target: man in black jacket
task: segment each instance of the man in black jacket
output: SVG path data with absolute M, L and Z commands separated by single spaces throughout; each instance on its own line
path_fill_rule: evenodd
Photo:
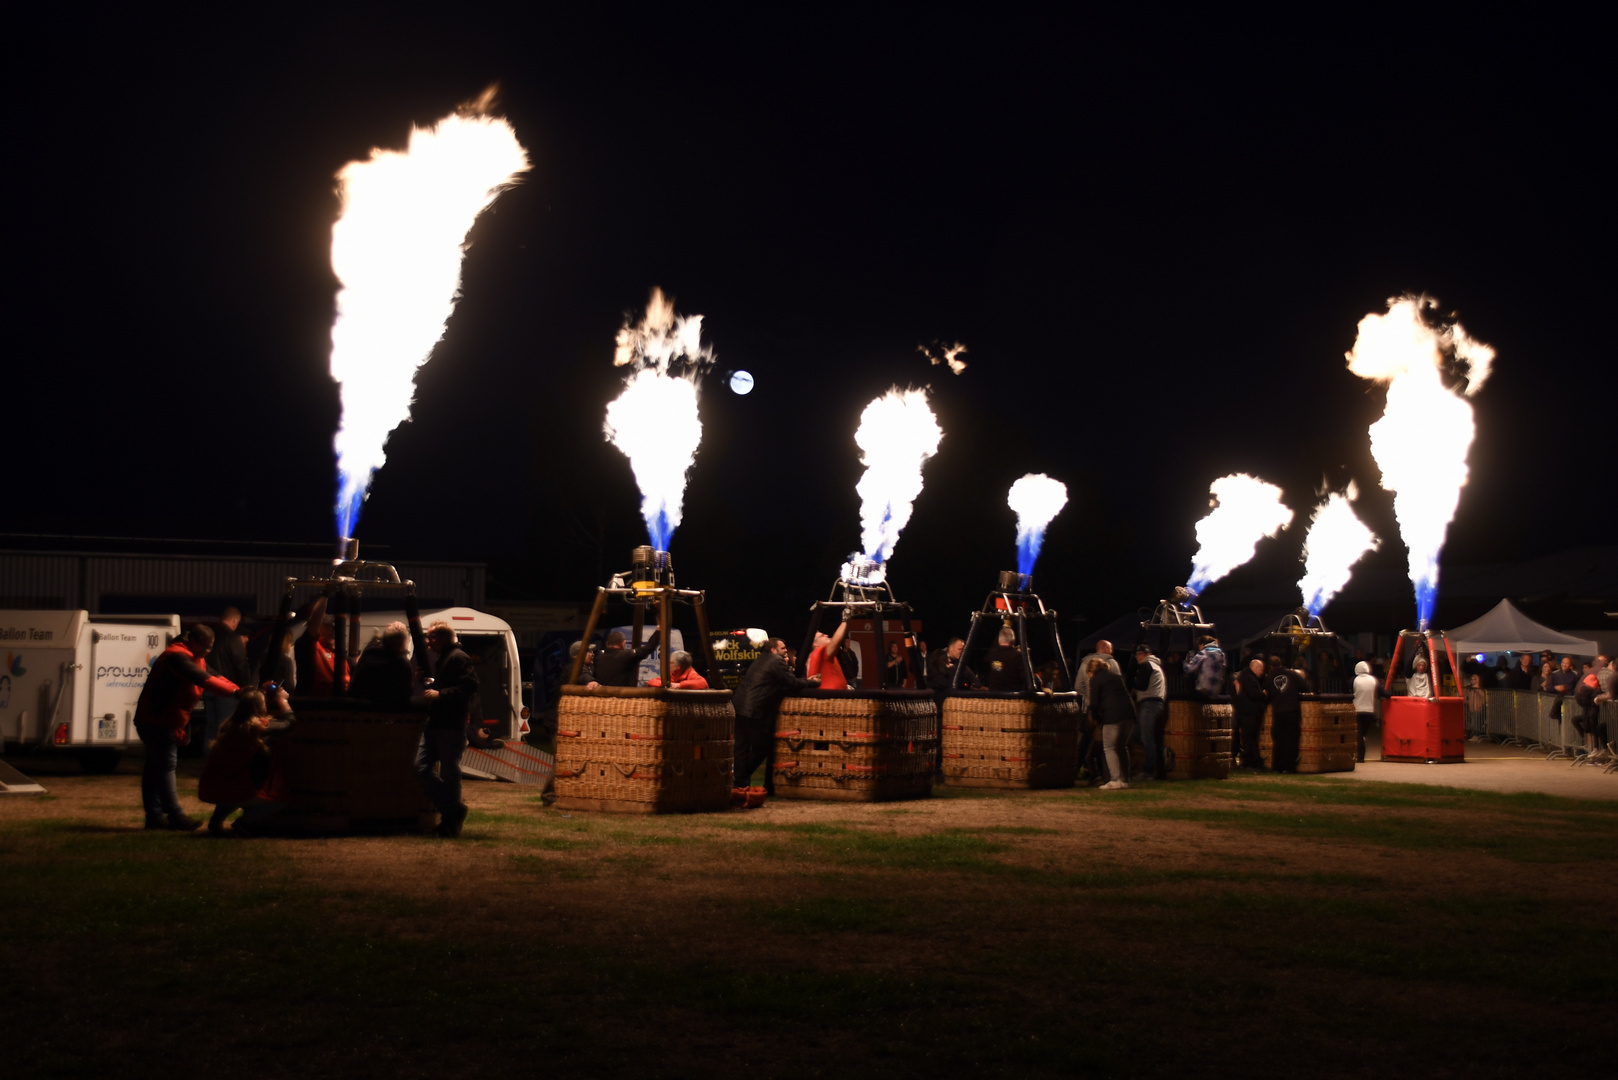
M 747 787 L 755 768 L 773 758 L 775 723 L 781 701 L 790 692 L 802 692 L 818 685 L 819 675 L 807 680 L 795 677 L 785 664 L 786 644 L 781 638 L 770 638 L 743 674 L 733 699 L 735 714 L 734 787 Z M 769 795 L 774 793 L 773 770 L 767 768 L 764 785 Z
M 928 687 L 941 695 L 952 688 L 957 668 L 960 664 L 965 642 L 961 637 L 952 637 L 945 650 L 939 650 L 929 654 L 926 663 Z M 976 689 L 979 681 L 969 667 L 962 674 L 962 689 Z
M 1297 773 L 1301 738 L 1301 695 L 1308 690 L 1307 676 L 1301 670 L 1285 668 L 1278 656 L 1271 656 L 1267 691 L 1272 712 L 1272 770 L 1278 773 Z
M 999 692 L 1026 692 L 1029 688 L 1023 653 L 1015 647 L 1015 631 L 1009 626 L 1002 626 L 997 635 L 997 643 L 985 652 L 982 662 L 986 689 Z
M 1234 680 L 1231 701 L 1235 715 L 1241 767 L 1260 771 L 1263 767 L 1259 746 L 1265 707 L 1267 703 L 1265 669 L 1262 659 L 1254 656 L 1245 668 L 1238 671 Z
M 608 634 L 604 649 L 595 656 L 593 680 L 586 684 L 591 690 L 600 686 L 633 687 L 637 685 L 639 664 L 657 647 L 658 639 L 654 637 L 647 640 L 638 649 L 628 649 L 624 633 L 615 630 Z
M 468 809 L 461 801 L 461 758 L 466 745 L 466 725 L 477 701 L 479 682 L 475 668 L 467 654 L 459 648 L 455 631 L 448 623 L 439 620 L 427 629 L 427 640 L 437 659 L 432 686 L 424 692 L 431 711 L 418 747 L 415 768 L 423 791 L 439 810 L 440 822 L 436 831 L 440 837 L 459 838 Z
M 242 618 L 241 613 L 235 606 L 227 606 L 222 613 L 213 648 L 208 655 L 206 665 L 208 672 L 239 686 L 251 686 L 255 681 L 250 675 L 243 638 L 237 632 Z M 222 724 L 234 714 L 237 703 L 235 696 L 223 696 L 209 692 L 204 694 L 205 736 L 204 747 L 211 746 L 216 739 Z

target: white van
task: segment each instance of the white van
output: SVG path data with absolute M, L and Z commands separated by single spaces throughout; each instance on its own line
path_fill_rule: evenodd
M 0 655 L 4 655 L 4 668 L 0 670 L 0 741 L 6 744 L 76 751 L 86 772 L 109 772 L 117 766 L 121 751 L 139 742 L 133 722 L 137 701 L 155 659 L 180 632 L 179 615 L 91 615 L 86 611 L 0 611 Z

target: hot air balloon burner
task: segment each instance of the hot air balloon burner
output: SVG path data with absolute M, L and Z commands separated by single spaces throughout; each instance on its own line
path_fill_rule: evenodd
M 1000 571 L 996 583 L 978 612 L 973 613 L 961 660 L 956 667 L 953 688 L 960 689 L 966 671 L 975 670 L 974 661 L 996 643 L 1002 627 L 1011 627 L 1016 635 L 1016 645 L 1022 657 L 1026 685 L 1031 692 L 1036 686 L 1035 671 L 1050 659 L 1058 665 L 1063 691 L 1071 690 L 1073 676 L 1059 636 L 1057 611 L 1046 608 L 1041 598 L 1031 590 L 1031 575 L 1008 571 Z
M 658 550 L 649 545 L 641 545 L 633 549 L 631 558 L 630 587 L 637 590 L 648 590 L 673 584 L 672 562 L 668 552 Z
M 1000 571 L 998 577 L 997 591 L 1006 594 L 1032 594 L 1032 575 L 1019 573 L 1014 571 Z
M 646 639 L 648 611 L 654 621 L 651 629 L 656 633 L 672 625 L 674 604 L 683 604 L 693 608 L 708 679 L 718 680 L 718 669 L 709 634 L 705 608 L 705 591 L 677 588 L 670 554 L 651 545 L 640 545 L 631 550 L 630 569 L 613 574 L 608 584 L 600 589 L 584 628 L 583 641 L 591 642 L 610 601 L 629 604 L 631 619 L 630 648 L 638 649 Z M 665 687 L 669 684 L 670 648 L 659 648 L 660 677 Z M 568 679 L 569 684 L 578 683 L 587 651 L 582 649 L 574 660 Z

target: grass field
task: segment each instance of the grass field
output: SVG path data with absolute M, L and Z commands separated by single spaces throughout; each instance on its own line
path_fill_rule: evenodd
M 558 812 L 516 785 L 469 784 L 472 813 L 461 842 L 416 837 L 239 841 L 139 831 L 138 780 L 129 762 L 117 776 L 48 776 L 49 797 L 0 800 L 0 962 L 6 1076 L 510 1076 L 757 1077 L 782 1076 L 1610 1076 L 1618 1030 L 1618 804 L 1302 777 L 1146 785 L 1124 792 L 956 793 L 887 806 L 774 802 L 763 810 L 691 817 L 623 818 Z

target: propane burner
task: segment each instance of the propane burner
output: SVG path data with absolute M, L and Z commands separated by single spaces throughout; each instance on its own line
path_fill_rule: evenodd
M 1009 571 L 1000 571 L 998 578 L 998 591 L 1006 593 L 1030 593 L 1032 586 L 1032 575 Z
M 672 564 L 669 552 L 656 549 L 650 545 L 640 545 L 633 549 L 631 558 L 630 587 L 638 591 L 644 591 L 673 584 Z

